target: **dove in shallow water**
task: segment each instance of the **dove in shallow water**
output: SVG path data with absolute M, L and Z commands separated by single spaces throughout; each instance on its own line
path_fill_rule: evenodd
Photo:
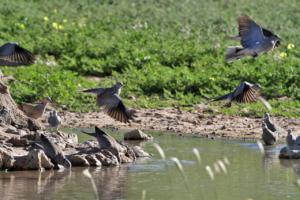
M 240 40 L 242 46 L 236 46 L 227 48 L 226 58 L 226 62 L 230 62 L 243 57 L 248 56 L 256 57 L 263 53 L 267 52 L 274 49 L 274 47 L 279 45 L 281 40 L 277 35 L 270 31 L 261 27 L 254 21 L 250 17 L 243 15 L 238 18 L 239 30 L 239 35 L 230 38 Z
M 29 117 L 36 119 L 40 118 L 43 114 L 46 108 L 47 104 L 52 102 L 50 97 L 48 97 L 44 99 L 39 103 L 34 105 L 33 104 L 23 103 L 19 105 L 19 109 L 21 110 Z
M 278 129 L 277 125 L 274 125 L 276 124 L 272 121 L 270 116 L 269 113 L 265 113 L 264 118 L 265 119 L 263 119 L 269 129 L 274 132 L 277 131 L 278 131 Z
M 286 139 L 286 143 L 288 147 L 291 147 L 295 145 L 296 140 L 296 136 L 294 135 L 293 134 L 291 129 L 288 129 Z
M 278 139 L 278 135 L 277 133 L 270 130 L 267 126 L 265 122 L 262 122 L 262 139 L 266 145 L 271 145 L 275 144 Z
M 61 119 L 56 110 L 51 110 L 53 111 L 50 111 L 48 119 L 48 124 L 49 122 L 50 127 L 54 127 L 54 128 L 58 129 L 58 128 L 61 123 Z
M 240 83 L 240 84 L 234 91 L 230 93 L 214 99 L 213 101 L 226 100 L 228 103 L 224 106 L 226 106 L 230 107 L 233 100 L 239 103 L 250 103 L 255 102 L 258 100 L 262 101 L 262 102 L 265 106 L 267 109 L 271 110 L 271 106 L 270 105 L 265 99 L 261 97 L 261 86 L 258 84 L 254 84 L 244 81 Z
M 133 119 L 134 114 L 135 110 L 130 110 L 126 108 L 120 97 L 121 89 L 123 87 L 123 83 L 117 82 L 113 87 L 107 88 L 95 88 L 84 90 L 81 92 L 92 93 L 93 93 L 97 95 L 97 103 L 99 106 L 104 108 L 103 111 L 111 117 L 118 121 L 124 122 L 125 123 L 129 122 L 130 119 Z

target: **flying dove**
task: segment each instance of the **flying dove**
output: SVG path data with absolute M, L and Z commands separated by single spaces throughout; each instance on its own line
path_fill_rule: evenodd
M 97 103 L 99 106 L 104 108 L 103 111 L 111 117 L 118 121 L 126 123 L 131 119 L 133 119 L 134 111 L 132 110 L 128 110 L 125 106 L 121 99 L 120 95 L 123 84 L 119 82 L 117 82 L 113 87 L 107 88 L 95 88 L 84 90 L 81 92 L 92 93 L 93 93 L 97 95 L 97 100 L 96 98 Z
M 227 48 L 226 61 L 230 62 L 243 57 L 248 56 L 256 57 L 263 53 L 273 50 L 275 46 L 280 44 L 280 39 L 277 35 L 270 31 L 261 27 L 247 15 L 243 15 L 238 18 L 239 30 L 239 35 L 231 38 L 233 39 L 240 40 L 242 46 L 236 46 Z
M 258 84 L 252 84 L 248 82 L 244 81 L 240 83 L 240 84 L 234 91 L 230 93 L 217 98 L 211 101 L 226 100 L 228 103 L 224 106 L 230 107 L 233 100 L 239 103 L 250 103 L 255 102 L 258 100 L 262 101 L 262 102 L 267 109 L 271 110 L 271 106 L 270 105 L 265 99 L 261 97 L 261 86 Z

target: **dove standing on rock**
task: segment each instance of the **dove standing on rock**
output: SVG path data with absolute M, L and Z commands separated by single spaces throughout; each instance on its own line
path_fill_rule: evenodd
M 255 102 L 258 100 L 262 101 L 262 102 L 267 109 L 271 110 L 271 106 L 270 105 L 265 99 L 261 97 L 261 86 L 258 84 L 252 84 L 248 82 L 244 81 L 240 83 L 240 84 L 234 91 L 230 93 L 217 98 L 211 101 L 214 101 L 225 100 L 229 103 L 225 104 L 225 106 L 230 107 L 233 100 L 239 103 L 250 103 Z
M 226 58 L 226 62 L 230 62 L 243 57 L 248 56 L 256 57 L 263 53 L 273 50 L 275 46 L 280 44 L 280 38 L 275 34 L 268 30 L 261 27 L 254 21 L 250 17 L 243 15 L 238 18 L 239 30 L 239 36 L 231 37 L 235 39 L 240 39 L 242 46 L 229 47 L 227 51 Z
M 270 130 L 267 126 L 265 122 L 263 120 L 262 125 L 262 132 L 263 130 L 262 137 L 263 142 L 264 140 L 265 145 L 271 145 L 275 144 L 278 139 L 278 135 L 277 133 Z
M 23 103 L 19 105 L 19 109 L 21 110 L 29 117 L 36 119 L 40 118 L 43 114 L 46 108 L 47 104 L 52 102 L 50 97 L 48 97 L 44 99 L 39 103 L 35 105 L 30 104 L 26 103 Z
M 95 131 L 94 133 L 82 132 L 86 134 L 87 134 L 96 138 L 99 144 L 100 149 L 105 149 L 109 151 L 116 156 L 119 162 L 120 162 L 120 153 L 124 151 L 124 149 L 122 145 L 115 139 L 110 135 L 106 133 L 97 127 L 95 127 Z
M 61 123 L 61 119 L 56 110 L 51 110 L 53 111 L 50 111 L 48 119 L 48 122 L 50 126 L 51 127 L 57 128 L 55 129 L 58 130 L 58 128 Z
M 286 139 L 286 143 L 288 147 L 291 147 L 295 145 L 296 140 L 296 136 L 294 135 L 293 134 L 291 129 L 288 129 Z
M 34 143 L 33 146 L 35 148 L 42 149 L 45 153 L 51 160 L 54 164 L 65 166 L 63 167 L 68 168 L 72 167 L 72 166 L 71 162 L 67 159 L 62 150 L 53 142 L 47 136 L 43 134 L 40 135 L 40 139 L 39 141 Z
M 103 111 L 111 117 L 118 121 L 126 123 L 131 119 L 133 119 L 134 114 L 134 110 L 128 110 L 125 106 L 120 97 L 121 89 L 123 87 L 123 83 L 117 82 L 113 87 L 107 88 L 96 88 L 88 89 L 81 92 L 92 93 L 97 94 L 97 103 L 99 106 L 104 108 Z

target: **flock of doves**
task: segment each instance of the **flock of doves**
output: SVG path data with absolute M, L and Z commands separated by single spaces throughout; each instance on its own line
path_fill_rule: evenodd
M 280 44 L 281 39 L 274 33 L 262 27 L 249 17 L 245 15 L 241 15 L 238 19 L 239 32 L 238 36 L 230 37 L 231 39 L 240 41 L 241 46 L 228 47 L 225 58 L 228 63 L 248 56 L 255 58 L 262 54 L 270 51 Z M 135 110 L 126 108 L 120 97 L 120 95 L 123 84 L 118 82 L 110 88 L 95 88 L 84 90 L 81 92 L 92 93 L 97 95 L 96 99 L 98 107 L 102 107 L 104 112 L 116 120 L 121 122 L 128 123 L 135 115 Z M 212 101 L 225 100 L 228 102 L 224 105 L 230 107 L 232 102 L 245 103 L 257 102 L 259 99 L 270 111 L 271 107 L 265 99 L 261 97 L 261 93 L 262 87 L 258 84 L 253 84 L 243 80 L 234 91 L 230 93 L 212 100 Z M 10 66 L 29 65 L 35 63 L 35 58 L 33 54 L 24 48 L 15 43 L 7 43 L 0 47 L 0 65 L 5 66 Z M 29 117 L 36 119 L 40 118 L 44 113 L 47 103 L 51 103 L 51 99 L 47 97 L 39 103 L 35 105 L 31 104 L 23 103 L 19 105 L 19 108 Z M 60 118 L 55 110 L 52 110 L 48 119 L 50 126 L 54 127 L 58 127 L 61 122 Z

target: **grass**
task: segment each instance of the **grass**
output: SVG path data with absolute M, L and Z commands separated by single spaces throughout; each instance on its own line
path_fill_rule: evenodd
M 17 81 L 10 84 L 12 94 L 18 103 L 24 101 L 30 102 L 38 100 L 43 96 L 50 96 L 59 105 L 64 105 L 72 111 L 87 111 L 95 109 L 94 96 L 78 93 L 80 89 L 97 86 L 110 86 L 116 79 L 126 83 L 122 95 L 127 105 L 134 107 L 144 107 L 189 106 L 206 101 L 206 99 L 221 95 L 232 90 L 242 80 L 259 83 L 263 86 L 265 98 L 272 99 L 273 114 L 299 118 L 300 90 L 300 43 L 299 39 L 300 25 L 300 2 L 296 0 L 275 0 L 257 1 L 249 0 L 237 1 L 223 0 L 215 1 L 193 0 L 188 1 L 158 0 L 141 1 L 135 0 L 116 1 L 112 0 L 101 1 L 91 0 L 86 1 L 70 0 L 62 1 L 54 0 L 46 2 L 37 0 L 25 1 L 18 0 L 14 1 L 3 1 L 0 10 L 0 42 L 16 41 L 39 56 L 36 65 L 25 68 L 2 68 L 5 74 L 15 75 Z M 282 46 L 270 54 L 264 55 L 255 60 L 245 59 L 230 64 L 224 63 L 224 54 L 227 46 L 236 45 L 236 42 L 226 40 L 226 36 L 237 34 L 236 18 L 242 14 L 248 14 L 265 27 L 275 31 L 283 39 Z M 222 109 L 218 104 L 214 104 L 223 114 L 260 116 L 265 109 L 258 103 L 244 106 L 234 106 L 229 109 Z M 100 77 L 100 81 L 93 81 L 89 76 Z M 276 12 L 269 12 L 271 7 L 276 7 Z M 286 48 L 292 43 L 296 48 Z M 136 97 L 136 101 L 129 100 L 132 96 Z M 247 112 L 239 112 L 244 108 Z

